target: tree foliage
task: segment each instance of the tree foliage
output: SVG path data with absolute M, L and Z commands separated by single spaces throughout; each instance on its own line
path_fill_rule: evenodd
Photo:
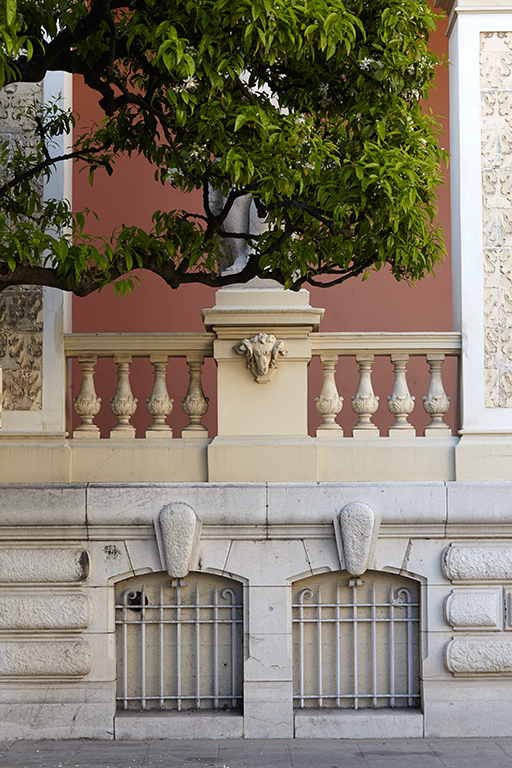
M 151 269 L 173 287 L 194 281 L 216 286 L 257 276 L 274 278 L 288 288 L 299 289 L 304 283 L 332 285 L 387 263 L 397 279 L 416 279 L 431 271 L 445 253 L 436 219 L 436 194 L 444 152 L 438 147 L 436 121 L 419 108 L 432 83 L 437 59 L 426 47 L 435 19 L 425 0 L 94 0 L 4 0 L 0 9 L 0 84 L 40 81 L 51 70 L 82 75 L 88 87 L 99 93 L 104 121 L 76 140 L 72 156 L 88 164 L 92 178 L 99 167 L 113 174 L 120 155 L 142 154 L 153 167 L 156 178 L 185 192 L 201 190 L 205 207 L 202 216 L 183 210 L 155 210 L 151 231 L 124 224 L 105 240 L 87 236 L 85 214 L 70 211 L 64 201 L 42 199 L 36 182 L 49 177 L 59 158 L 54 140 L 72 127 L 75 119 L 54 104 L 27 106 L 37 139 L 28 150 L 14 142 L 0 144 L 0 244 L 0 288 L 25 281 L 53 285 L 85 295 L 112 281 L 124 292 L 133 268 Z M 225 224 L 235 200 L 249 194 L 267 230 L 257 235 L 229 231 Z M 230 236 L 250 242 L 251 255 L 241 274 L 221 274 L 219 259 Z M 214 207 L 211 196 L 222 191 L 223 205 Z

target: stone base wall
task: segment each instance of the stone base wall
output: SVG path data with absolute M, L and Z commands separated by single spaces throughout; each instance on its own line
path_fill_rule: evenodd
M 512 524 L 509 513 L 512 483 L 320 483 L 5 485 L 0 495 L 0 738 L 153 738 L 157 737 L 252 738 L 311 738 L 512 736 Z M 244 587 L 243 712 L 116 712 L 115 584 L 131 576 L 167 570 L 157 523 L 162 509 L 176 502 L 190 506 L 202 525 L 194 568 L 240 581 Z M 340 510 L 356 501 L 372 508 L 379 526 L 376 541 L 368 550 L 366 564 L 370 570 L 409 577 L 420 583 L 421 709 L 294 709 L 291 592 L 294 581 L 347 567 L 335 531 Z M 491 717 L 482 716 L 484 700 Z

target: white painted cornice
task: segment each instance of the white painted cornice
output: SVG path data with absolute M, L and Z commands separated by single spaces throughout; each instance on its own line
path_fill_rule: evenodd
M 435 6 L 444 9 L 448 15 L 449 21 L 446 33 L 449 37 L 458 14 L 484 14 L 507 13 L 512 13 L 512 5 L 511 0 L 492 0 L 489 2 L 482 2 L 482 0 L 436 0 Z

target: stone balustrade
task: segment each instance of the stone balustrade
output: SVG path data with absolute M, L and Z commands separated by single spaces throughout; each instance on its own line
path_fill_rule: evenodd
M 454 402 L 454 392 L 442 384 L 443 362 L 461 355 L 461 339 L 458 333 L 320 333 L 307 316 L 298 330 L 278 315 L 268 318 L 250 309 L 255 318 L 249 323 L 246 316 L 224 329 L 222 313 L 204 333 L 116 334 L 65 334 L 64 354 L 67 361 L 75 360 L 74 378 L 79 389 L 73 404 L 80 421 L 71 432 L 15 431 L 5 425 L 0 434 L 0 479 L 4 482 L 233 482 L 450 481 L 466 470 L 457 457 L 461 440 L 449 427 L 444 417 Z M 314 436 L 308 430 L 308 404 L 311 425 L 315 404 L 323 419 Z M 206 359 L 216 360 L 216 381 L 201 374 Z M 418 376 L 411 362 L 414 357 L 424 364 L 424 377 Z M 261 356 L 258 365 L 243 352 L 246 348 Z M 272 341 L 267 371 L 262 354 Z M 319 361 L 308 380 L 308 365 L 314 357 Z M 385 376 L 377 367 L 381 357 L 389 368 Z M 210 407 L 210 433 L 203 422 Z M 178 412 L 178 397 L 189 423 Z M 343 419 L 343 404 L 353 419 Z M 139 417 L 144 406 L 147 411 L 143 420 Z M 372 381 L 374 361 L 377 375 Z M 422 419 L 414 418 L 423 409 Z
M 73 438 L 100 438 L 100 431 L 94 420 L 102 408 L 101 398 L 97 397 L 94 379 L 95 367 L 99 358 L 110 357 L 117 366 L 117 386 L 110 402 L 111 409 L 118 421 L 109 434 L 111 439 L 135 438 L 135 430 L 130 421 L 139 406 L 137 399 L 133 397 L 130 382 L 130 365 L 135 357 L 149 358 L 154 370 L 154 381 L 151 393 L 146 400 L 146 407 L 154 422 L 145 432 L 146 438 L 173 438 L 173 430 L 165 421 L 173 409 L 174 400 L 169 397 L 166 380 L 166 374 L 169 358 L 185 358 L 189 369 L 189 384 L 187 393 L 182 399 L 182 407 L 190 422 L 182 431 L 182 438 L 208 438 L 208 431 L 201 421 L 208 409 L 209 399 L 204 395 L 201 379 L 201 371 L 205 357 L 212 357 L 214 333 L 176 333 L 170 334 L 76 334 L 65 336 L 65 353 L 68 358 L 77 358 L 82 370 L 82 380 L 80 390 L 74 401 L 74 407 L 82 422 L 73 432 Z
M 319 357 L 323 368 L 323 384 L 320 394 L 315 400 L 316 407 L 325 420 L 316 430 L 317 437 L 343 437 L 343 430 L 336 420 L 343 406 L 344 398 L 339 394 L 335 378 L 336 368 L 340 357 L 354 357 L 359 369 L 359 380 L 356 392 L 351 397 L 351 406 L 359 420 L 351 432 L 354 438 L 380 437 L 379 428 L 373 423 L 372 418 L 382 404 L 374 392 L 372 384 L 372 367 L 377 356 L 388 357 L 394 369 L 394 381 L 392 390 L 387 399 L 387 408 L 396 419 L 388 431 L 388 437 L 416 437 L 416 428 L 408 421 L 416 405 L 415 399 L 410 393 L 407 380 L 407 368 L 410 358 L 414 356 L 424 358 L 429 367 L 430 379 L 428 389 L 422 399 L 423 410 L 432 418 L 423 433 L 427 437 L 452 436 L 452 431 L 443 419 L 450 406 L 451 397 L 445 392 L 442 377 L 442 370 L 446 357 L 459 356 L 461 351 L 461 336 L 456 333 L 318 333 L 311 336 L 312 354 Z
M 372 366 L 377 356 L 387 357 L 394 368 L 394 385 L 387 399 L 387 407 L 395 419 L 387 434 L 390 438 L 416 437 L 417 431 L 409 420 L 416 404 L 408 388 L 407 367 L 410 357 L 417 356 L 424 358 L 430 370 L 430 383 L 422 401 L 423 408 L 432 419 L 424 431 L 426 437 L 452 436 L 451 429 L 443 420 L 450 406 L 451 397 L 445 391 L 442 379 L 442 368 L 446 357 L 459 356 L 461 347 L 460 335 L 456 333 L 315 333 L 311 335 L 312 354 L 320 359 L 323 369 L 323 385 L 314 403 L 324 420 L 316 432 L 317 437 L 343 437 L 343 430 L 336 420 L 345 400 L 338 392 L 336 381 L 336 368 L 340 357 L 353 357 L 359 368 L 359 382 L 356 390 L 351 396 L 351 406 L 359 420 L 351 432 L 354 438 L 380 437 L 380 430 L 372 420 L 377 410 L 384 405 L 374 393 L 372 382 Z M 214 333 L 175 333 L 171 334 L 74 334 L 65 337 L 65 351 L 68 358 L 77 358 L 83 372 L 79 394 L 74 400 L 74 407 L 82 422 L 73 432 L 73 438 L 100 438 L 100 431 L 94 420 L 102 408 L 101 398 L 97 397 L 94 380 L 95 367 L 99 358 L 110 357 L 117 366 L 117 385 L 109 406 L 119 421 L 110 432 L 111 439 L 135 438 L 135 429 L 129 421 L 140 405 L 132 393 L 130 382 L 130 365 L 135 357 L 150 359 L 154 372 L 153 388 L 145 402 L 154 423 L 145 432 L 145 438 L 173 438 L 173 430 L 166 422 L 174 407 L 167 389 L 166 372 L 170 358 L 184 357 L 189 367 L 189 384 L 187 393 L 182 399 L 182 407 L 190 422 L 182 431 L 182 438 L 208 437 L 208 432 L 201 420 L 208 410 L 209 400 L 204 396 L 201 374 L 204 358 L 213 356 Z

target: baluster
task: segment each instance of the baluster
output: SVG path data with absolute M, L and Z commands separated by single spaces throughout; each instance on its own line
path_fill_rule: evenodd
M 173 435 L 171 427 L 166 424 L 165 421 L 172 411 L 174 400 L 169 398 L 166 381 L 166 371 L 168 364 L 168 355 L 151 355 L 150 360 L 154 368 L 154 383 L 151 395 L 146 401 L 149 414 L 154 418 L 154 423 L 150 426 L 146 432 L 146 438 L 172 438 Z
M 378 410 L 379 398 L 374 393 L 371 380 L 372 365 L 374 361 L 374 354 L 356 354 L 356 361 L 359 365 L 360 371 L 360 375 L 358 387 L 355 396 L 352 396 L 352 408 L 359 417 L 359 421 L 353 428 L 353 437 L 358 437 L 362 438 L 371 437 L 378 437 L 380 433 L 376 425 L 371 422 L 371 417 Z
M 111 400 L 111 410 L 118 419 L 117 425 L 110 431 L 110 438 L 135 438 L 135 429 L 130 423 L 130 419 L 136 411 L 138 399 L 134 398 L 131 389 L 129 380 L 130 372 L 130 365 L 132 361 L 132 356 L 124 354 L 114 355 L 114 361 L 117 365 L 118 369 L 118 380 L 115 395 Z
M 99 413 L 101 406 L 101 399 L 96 396 L 94 381 L 94 369 L 97 362 L 97 356 L 96 355 L 78 357 L 82 372 L 82 378 L 80 390 L 78 396 L 73 400 L 76 413 L 81 417 L 81 423 L 73 432 L 73 438 L 100 438 L 100 430 L 93 422 L 94 417 Z
M 208 409 L 209 398 L 205 397 L 202 387 L 201 378 L 201 369 L 204 362 L 204 356 L 199 354 L 195 355 L 190 354 L 186 358 L 190 374 L 189 385 L 186 397 L 182 399 L 182 405 L 184 413 L 189 417 L 190 421 L 188 425 L 182 430 L 182 437 L 189 438 L 200 438 L 208 436 L 207 428 L 201 423 L 201 419 L 206 413 Z
M 423 397 L 423 405 L 424 409 L 431 417 L 431 421 L 427 426 L 425 430 L 425 436 L 435 437 L 444 436 L 451 436 L 452 433 L 450 428 L 443 420 L 444 414 L 448 411 L 451 399 L 445 392 L 442 380 L 442 368 L 445 358 L 444 354 L 437 353 L 435 354 L 429 354 L 425 357 L 430 368 L 430 381 L 427 395 Z
M 406 371 L 409 358 L 408 354 L 399 353 L 391 355 L 391 361 L 394 366 L 394 373 L 395 375 L 392 393 L 387 399 L 388 403 L 388 409 L 396 418 L 395 422 L 389 429 L 388 433 L 390 437 L 414 437 L 416 433 L 415 429 L 407 420 L 408 415 L 413 411 L 415 398 L 411 396 L 407 384 Z
M 340 425 L 336 423 L 335 419 L 341 410 L 343 405 L 343 397 L 339 396 L 336 385 L 335 378 L 336 365 L 338 361 L 338 355 L 320 355 L 320 359 L 323 366 L 323 383 L 321 392 L 319 397 L 315 398 L 315 403 L 317 409 L 324 419 L 323 423 L 318 427 L 316 433 L 318 437 L 334 435 L 341 437 L 343 436 L 343 431 Z

